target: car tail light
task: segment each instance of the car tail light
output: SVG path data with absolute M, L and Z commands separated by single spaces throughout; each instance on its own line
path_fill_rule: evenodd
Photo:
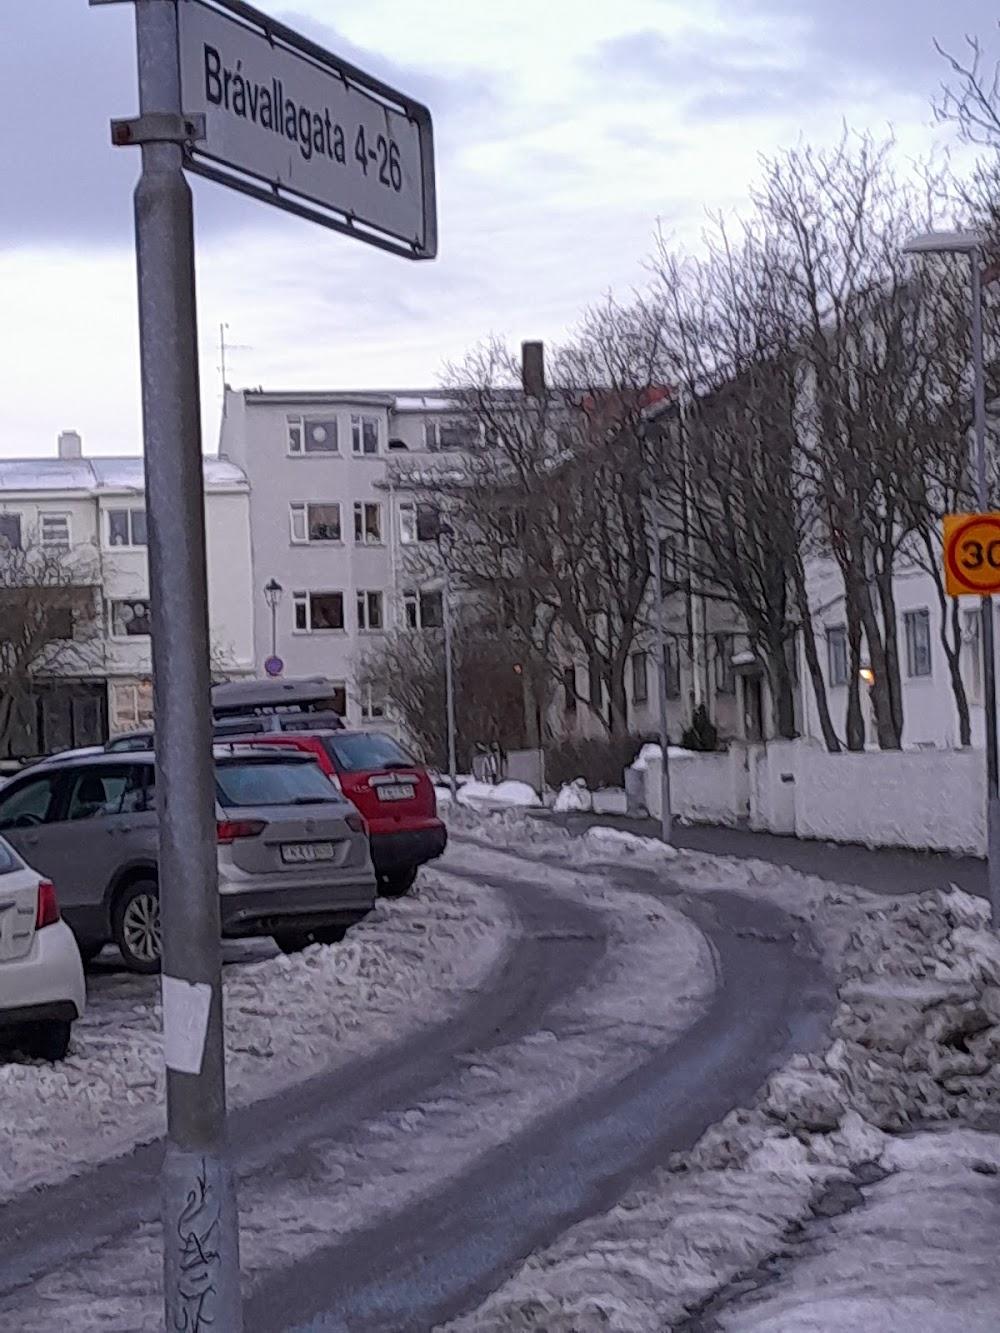
M 230 844 L 239 839 L 257 837 L 266 827 L 265 821 L 255 820 L 237 820 L 235 821 L 221 821 L 217 823 L 217 840 L 219 844 Z
M 36 930 L 57 923 L 60 919 L 60 911 L 54 886 L 49 880 L 40 880 L 38 887 L 37 911 L 36 918 Z
M 353 831 L 357 833 L 368 833 L 366 821 L 360 813 L 353 812 L 345 816 L 345 821 L 348 827 Z

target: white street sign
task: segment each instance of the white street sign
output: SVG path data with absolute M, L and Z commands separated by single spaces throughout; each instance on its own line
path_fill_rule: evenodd
M 179 0 L 178 15 L 182 107 L 186 116 L 205 115 L 205 136 L 190 147 L 190 166 L 199 173 L 376 245 L 416 258 L 434 258 L 437 246 L 431 115 L 423 106 L 378 82 L 237 0 Z

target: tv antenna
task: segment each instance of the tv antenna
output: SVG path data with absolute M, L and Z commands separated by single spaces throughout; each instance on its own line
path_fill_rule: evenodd
M 227 341 L 227 335 L 230 325 L 226 322 L 219 322 L 219 341 L 220 361 L 218 367 L 221 377 L 223 396 L 228 387 L 227 372 L 227 352 L 246 350 L 253 350 L 249 345 L 231 343 Z

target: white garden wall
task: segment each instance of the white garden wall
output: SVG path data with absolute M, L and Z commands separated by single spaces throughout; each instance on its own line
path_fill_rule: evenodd
M 941 850 L 982 855 L 985 851 L 985 765 L 982 751 L 955 751 L 873 752 L 831 755 L 818 746 L 800 743 L 795 782 L 796 834 L 800 837 L 867 844 Z
M 938 850 L 977 855 L 985 853 L 985 764 L 982 750 L 941 750 L 831 754 L 811 740 L 734 747 L 724 754 L 692 754 L 670 759 L 672 813 L 692 822 L 732 825 L 746 821 L 753 830 L 827 841 Z M 660 762 L 650 756 L 645 773 L 645 803 L 651 815 L 660 818 Z
M 713 754 L 692 753 L 670 758 L 671 811 L 674 816 L 699 823 L 735 824 L 746 817 L 749 799 L 749 781 L 745 747 L 733 746 L 728 752 Z M 651 815 L 659 819 L 661 811 L 661 760 L 657 757 L 649 757 L 646 770 L 646 805 Z

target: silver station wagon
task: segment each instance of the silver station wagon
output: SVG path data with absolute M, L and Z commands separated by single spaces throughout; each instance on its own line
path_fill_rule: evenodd
M 334 943 L 375 905 L 376 882 L 364 820 L 308 755 L 248 744 L 215 746 L 216 817 L 221 918 L 224 937 L 269 935 L 288 953 L 313 942 Z M 56 884 L 63 916 L 74 932 L 85 960 L 113 940 L 130 970 L 148 973 L 158 971 L 160 960 L 156 795 L 152 752 L 69 756 L 26 771 L 0 790 L 0 832 L 30 864 Z

